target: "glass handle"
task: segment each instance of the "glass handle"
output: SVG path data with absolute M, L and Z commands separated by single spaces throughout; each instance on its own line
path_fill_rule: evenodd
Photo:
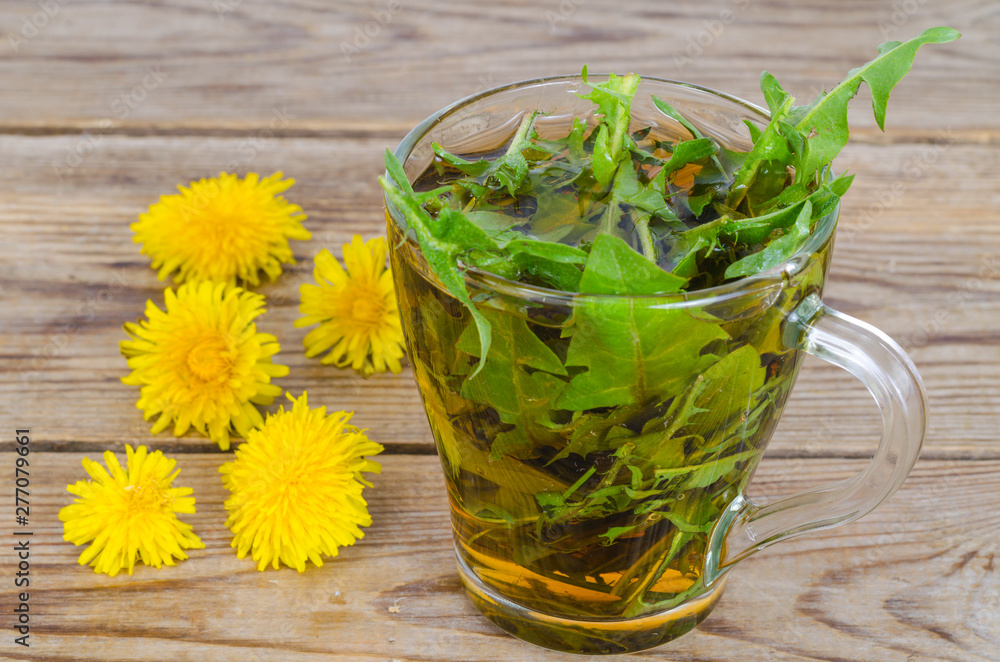
M 783 339 L 787 346 L 797 348 L 849 371 L 868 388 L 881 412 L 883 432 L 879 445 L 869 465 L 858 475 L 836 483 L 803 491 L 763 506 L 742 495 L 730 504 L 712 533 L 706 559 L 706 583 L 711 584 L 737 562 L 775 543 L 811 531 L 833 527 L 853 521 L 870 512 L 898 489 L 916 462 L 925 434 L 927 404 L 925 390 L 916 368 L 896 342 L 874 327 L 826 307 L 815 293 L 802 301 L 787 319 Z

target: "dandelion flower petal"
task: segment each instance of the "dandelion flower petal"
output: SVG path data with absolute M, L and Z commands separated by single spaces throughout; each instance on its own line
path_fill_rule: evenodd
M 206 280 L 236 284 L 237 278 L 253 286 L 260 284 L 259 272 L 263 271 L 273 281 L 282 271 L 281 264 L 295 264 L 288 239 L 307 240 L 312 236 L 301 224 L 306 217 L 301 208 L 279 195 L 295 184 L 293 179 L 283 180 L 280 172 L 263 179 L 253 172 L 241 180 L 236 175 L 223 172 L 218 177 L 191 182 L 190 187 L 178 186 L 179 194 L 163 196 L 131 225 L 136 243 L 142 244 L 142 253 L 150 256 L 161 280 L 173 272 L 176 283 Z
M 386 251 L 385 238 L 379 237 L 363 242 L 360 236 L 355 235 L 350 243 L 343 246 L 344 267 L 325 249 L 314 258 L 314 284 L 303 284 L 300 288 L 300 312 L 304 316 L 294 323 L 298 327 L 320 324 L 303 339 L 307 357 L 315 357 L 327 352 L 321 359 L 321 363 L 353 368 L 366 377 L 376 372 L 400 372 L 404 338 L 399 318 L 397 302 L 390 274 L 385 267 Z
M 235 459 L 220 467 L 224 486 L 232 493 L 225 503 L 229 516 L 226 525 L 234 534 L 231 546 L 236 549 L 238 558 L 243 558 L 249 553 L 260 570 L 285 566 L 304 572 L 307 560 L 319 567 L 323 556 L 337 556 L 338 546 L 351 545 L 364 535 L 359 526 L 369 526 L 371 521 L 362 492 L 367 483 L 361 472 L 378 473 L 382 467 L 369 457 L 382 452 L 382 446 L 369 440 L 363 431 L 348 423 L 352 414 L 341 411 L 327 415 L 324 407 L 308 409 L 307 393 L 296 399 L 290 397 L 292 409 L 269 416 L 262 427 L 251 431 L 246 442 L 235 451 Z
M 204 549 L 202 541 L 191 532 L 191 526 L 178 520 L 177 513 L 195 513 L 194 498 L 176 499 L 177 495 L 191 493 L 190 488 L 171 488 L 172 483 L 179 472 L 174 470 L 175 462 L 164 457 L 159 450 L 149 454 L 143 445 L 134 450 L 126 445 L 127 462 L 124 470 L 114 455 L 107 451 L 104 455 L 110 474 L 96 462 L 83 458 L 82 465 L 93 480 L 81 481 L 67 486 L 67 490 L 77 497 L 72 504 L 61 509 L 58 517 L 64 524 L 64 539 L 76 545 L 90 544 L 80 555 L 79 564 L 92 566 L 96 572 L 114 576 L 124 569 L 131 575 L 137 560 L 158 568 L 189 557 L 181 549 Z
M 142 387 L 137 405 L 147 421 L 159 416 L 151 428 L 154 435 L 173 425 L 174 434 L 179 435 L 191 428 L 217 442 L 224 451 L 229 448 L 231 432 L 243 435 L 263 420 L 253 404 L 270 405 L 280 390 L 270 384 L 271 377 L 287 375 L 287 367 L 273 364 L 271 358 L 280 348 L 274 336 L 257 332 L 254 319 L 264 312 L 263 296 L 221 283 L 201 282 L 182 285 L 176 293 L 170 288 L 165 291 L 166 311 L 161 311 L 150 302 L 147 308 L 147 319 L 136 323 L 126 323 L 124 328 L 130 339 L 119 344 L 132 372 L 122 382 Z

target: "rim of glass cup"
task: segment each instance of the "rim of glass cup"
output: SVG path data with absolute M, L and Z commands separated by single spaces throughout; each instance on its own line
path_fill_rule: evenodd
M 464 278 L 497 293 L 519 299 L 569 302 L 589 298 L 627 297 L 680 305 L 693 304 L 703 305 L 708 302 L 725 300 L 781 286 L 790 281 L 812 261 L 812 257 L 830 238 L 836 228 L 840 207 L 839 201 L 837 206 L 819 221 L 819 225 L 800 249 L 786 261 L 767 270 L 726 283 L 689 292 L 637 295 L 607 294 L 583 294 L 559 290 L 513 281 L 492 273 L 471 267 L 464 269 Z M 404 166 L 413 149 L 429 131 L 450 116 L 477 101 L 506 91 L 538 85 L 571 82 L 583 83 L 581 74 L 564 74 L 517 81 L 488 89 L 460 99 L 430 115 L 407 134 L 393 152 Z M 725 100 L 761 117 L 766 122 L 770 118 L 768 111 L 750 102 L 714 89 L 683 81 L 642 75 L 641 82 L 652 82 L 696 90 Z M 395 208 L 383 193 L 384 204 L 396 226 L 406 235 L 407 228 L 400 222 Z M 587 73 L 590 78 L 599 79 L 608 78 L 608 73 Z M 384 177 L 393 182 L 390 174 L 386 172 Z

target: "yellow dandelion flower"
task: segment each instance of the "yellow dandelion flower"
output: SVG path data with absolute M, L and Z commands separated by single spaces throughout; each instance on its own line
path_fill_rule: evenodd
M 253 172 L 241 180 L 236 175 L 223 172 L 219 177 L 192 182 L 189 188 L 178 186 L 179 194 L 161 196 L 131 227 L 135 234 L 133 241 L 143 245 L 141 252 L 150 256 L 161 281 L 174 271 L 176 283 L 205 280 L 235 284 L 237 278 L 254 286 L 259 284 L 259 271 L 263 270 L 273 281 L 282 271 L 282 263 L 295 264 L 288 239 L 307 240 L 312 236 L 301 224 L 306 217 L 300 206 L 292 204 L 279 195 L 294 184 L 294 179 L 283 180 L 280 172 L 263 179 Z
M 382 446 L 369 440 L 362 431 L 348 423 L 353 414 L 340 411 L 327 416 L 325 407 L 308 409 L 307 393 L 297 400 L 288 395 L 293 405 L 291 410 L 270 415 L 262 428 L 251 431 L 246 443 L 237 448 L 234 460 L 220 467 L 224 484 L 232 494 L 224 504 L 230 515 L 225 525 L 235 534 L 232 543 L 240 559 L 250 552 L 262 572 L 269 564 L 277 570 L 280 562 L 303 573 L 307 559 L 317 566 L 322 566 L 322 555 L 337 556 L 339 546 L 349 546 L 364 536 L 360 528 L 371 524 L 366 502 L 362 497 L 363 487 L 372 485 L 361 476 L 362 472 L 380 473 L 381 464 L 366 458 L 382 451 Z
M 125 324 L 125 330 L 132 339 L 119 344 L 132 372 L 122 382 L 143 387 L 136 407 L 143 410 L 146 421 L 159 414 L 151 433 L 159 433 L 173 423 L 175 436 L 183 435 L 190 427 L 217 442 L 222 450 L 228 450 L 232 431 L 245 438 L 250 429 L 264 423 L 256 405 L 269 405 L 282 390 L 269 380 L 288 374 L 287 366 L 273 364 L 271 357 L 281 349 L 274 335 L 258 333 L 253 320 L 264 312 L 264 296 L 222 283 L 201 282 L 182 285 L 176 292 L 168 288 L 165 292 L 165 312 L 148 300 L 145 321 Z
M 201 549 L 205 546 L 189 525 L 179 520 L 177 514 L 195 514 L 195 502 L 191 488 L 170 486 L 180 471 L 174 471 L 176 461 L 166 458 L 159 450 L 148 454 L 145 445 L 136 450 L 126 445 L 127 460 L 125 470 L 111 451 L 103 453 L 109 472 L 98 463 L 86 458 L 82 460 L 83 467 L 93 480 L 80 481 L 67 487 L 68 491 L 77 496 L 74 503 L 61 509 L 58 517 L 64 524 L 64 539 L 76 545 L 91 544 L 78 558 L 81 565 L 91 565 L 96 572 L 114 576 L 125 568 L 131 576 L 137 559 L 150 566 L 175 565 L 175 561 L 189 558 L 182 549 Z
M 319 323 L 304 339 L 307 357 L 314 357 L 329 350 L 320 362 L 341 367 L 349 366 L 367 377 L 375 372 L 400 372 L 404 340 L 391 273 L 386 267 L 386 243 L 384 238 L 376 237 L 363 244 L 361 236 L 355 235 L 350 243 L 342 247 L 346 271 L 325 248 L 315 258 L 314 278 L 317 285 L 305 284 L 300 286 L 301 299 L 299 309 L 305 316 L 295 321 L 296 328 Z

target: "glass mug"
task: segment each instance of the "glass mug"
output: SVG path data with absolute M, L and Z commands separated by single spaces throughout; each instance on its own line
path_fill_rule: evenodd
M 391 263 L 411 362 L 443 466 L 448 491 L 459 570 L 467 595 L 489 619 L 515 636 L 547 648 L 576 653 L 628 653 L 654 647 L 683 635 L 703 620 L 718 601 L 732 565 L 777 542 L 808 532 L 850 522 L 872 510 L 899 487 L 916 461 L 925 431 L 925 393 L 916 369 L 896 343 L 877 329 L 827 308 L 820 299 L 829 264 L 839 207 L 822 219 L 806 245 L 785 264 L 727 284 L 688 293 L 668 295 L 578 295 L 512 282 L 488 273 L 467 269 L 464 279 L 475 304 L 492 324 L 493 339 L 483 371 L 472 377 L 480 350 L 472 316 L 436 280 L 397 210 L 385 200 Z M 804 352 L 849 370 L 867 386 L 882 413 L 883 435 L 870 465 L 853 478 L 758 505 L 745 492 L 793 385 Z M 565 137 L 575 116 L 593 119 L 594 105 L 576 95 L 589 89 L 577 75 L 524 81 L 477 94 L 437 112 L 410 132 L 395 151 L 411 182 L 433 162 L 433 141 L 459 156 L 497 151 L 509 141 L 525 113 L 539 109 L 536 128 L 541 138 Z M 643 78 L 632 105 L 632 129 L 649 127 L 662 138 L 689 139 L 684 127 L 652 106 L 651 94 L 664 98 L 703 133 L 728 148 L 747 152 L 752 144 L 744 120 L 763 127 L 768 117 L 759 107 L 712 90 L 673 81 Z M 624 380 L 635 378 L 629 397 L 587 381 L 587 367 L 562 368 L 566 339 L 579 337 L 592 353 L 606 353 Z M 568 382 L 581 379 L 587 398 L 565 401 Z M 629 330 L 616 323 L 615 312 L 628 312 Z

